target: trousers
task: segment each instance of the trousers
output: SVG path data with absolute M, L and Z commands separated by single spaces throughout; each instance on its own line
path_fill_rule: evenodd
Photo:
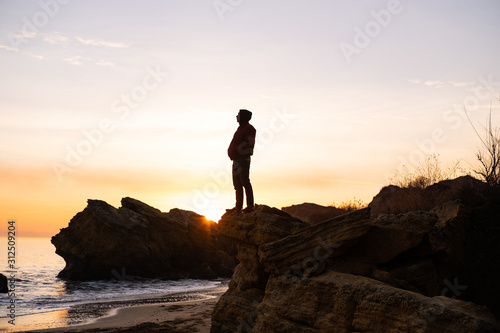
M 253 189 L 249 179 L 250 163 L 250 157 L 234 159 L 233 162 L 232 171 L 233 183 L 236 194 L 236 208 L 241 209 L 243 205 L 243 190 L 245 191 L 247 207 L 254 207 L 254 202 Z

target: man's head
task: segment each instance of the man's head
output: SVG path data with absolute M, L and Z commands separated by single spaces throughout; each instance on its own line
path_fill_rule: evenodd
M 244 109 L 240 109 L 238 114 L 237 116 L 237 120 L 240 124 L 244 124 L 249 122 L 250 121 L 252 116 L 252 112 L 248 110 Z

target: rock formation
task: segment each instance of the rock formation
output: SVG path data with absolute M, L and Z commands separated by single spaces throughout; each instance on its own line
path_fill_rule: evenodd
M 230 276 L 236 264 L 234 243 L 219 233 L 217 222 L 207 221 L 204 217 L 193 212 L 174 209 L 167 213 L 163 213 L 156 209 L 134 199 L 125 198 L 121 202 L 122 206 L 118 210 L 105 202 L 97 200 L 88 200 L 88 206 L 81 212 L 74 216 L 67 227 L 62 229 L 52 240 L 58 254 L 66 260 L 66 267 L 59 273 L 59 277 L 75 280 L 104 279 L 129 279 L 135 277 L 176 279 L 181 278 L 212 278 Z
M 0 293 L 8 293 L 8 280 L 6 276 L 0 273 Z
M 312 225 L 316 224 L 343 214 L 347 213 L 345 210 L 334 207 L 328 206 L 322 206 L 317 204 L 311 203 L 304 203 L 302 204 L 294 205 L 286 207 L 282 207 L 282 210 L 287 213 L 294 217 L 299 219 Z
M 236 268 L 227 291 L 218 301 L 212 317 L 212 333 L 237 332 L 500 332 L 500 326 L 494 316 L 500 317 L 499 297 L 500 287 L 493 281 L 500 281 L 500 246 L 498 242 L 500 206 L 492 205 L 472 209 L 455 200 L 430 211 L 420 211 L 397 215 L 380 215 L 375 219 L 368 208 L 334 218 L 315 225 L 306 224 L 281 211 L 264 206 L 258 206 L 252 214 L 225 214 L 219 223 L 220 232 L 236 241 L 240 263 Z
M 455 179 L 442 181 L 425 188 L 420 188 L 416 187 L 410 188 L 401 188 L 397 186 L 391 185 L 384 187 L 373 199 L 369 206 L 373 215 L 377 216 L 380 214 L 399 214 L 419 210 L 428 210 L 441 205 L 447 202 L 459 199 L 464 204 L 470 207 L 476 207 L 486 204 L 487 198 L 491 198 L 491 194 L 492 188 L 485 183 L 470 176 L 463 176 Z
M 221 232 L 236 241 L 238 252 L 237 257 L 240 261 L 229 284 L 229 289 L 220 299 L 214 311 L 212 326 L 212 332 L 236 332 L 239 323 L 256 312 L 258 306 L 264 297 L 264 293 L 269 277 L 259 259 L 258 250 L 260 245 L 271 243 L 287 236 L 293 232 L 305 228 L 307 224 L 277 209 L 259 205 L 255 207 L 255 212 L 250 214 L 226 213 L 219 223 Z

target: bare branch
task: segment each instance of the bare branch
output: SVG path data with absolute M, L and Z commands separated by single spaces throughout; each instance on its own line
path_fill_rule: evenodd
M 476 156 L 479 163 L 479 167 L 473 170 L 476 174 L 483 178 L 485 182 L 492 186 L 500 186 L 500 128 L 493 128 L 492 117 L 492 106 L 490 101 L 490 109 L 486 125 L 483 127 L 485 132 L 483 137 L 479 135 L 479 134 L 468 117 L 469 122 L 480 139 L 483 145 L 483 149 L 478 149 Z M 468 118 L 467 111 L 466 113 Z

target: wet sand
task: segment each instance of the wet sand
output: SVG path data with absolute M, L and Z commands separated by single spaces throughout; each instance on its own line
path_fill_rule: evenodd
M 63 311 L 57 311 L 21 317 L 16 318 L 16 326 L 9 327 L 5 332 L 128 332 L 206 332 L 210 332 L 211 315 L 214 307 L 219 298 L 227 289 L 227 284 L 225 283 L 219 287 L 203 290 L 172 294 L 160 295 L 154 297 L 138 298 L 127 300 L 82 304 Z

